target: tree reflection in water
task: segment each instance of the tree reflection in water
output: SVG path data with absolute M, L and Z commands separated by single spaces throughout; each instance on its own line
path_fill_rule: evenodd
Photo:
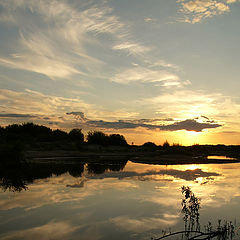
M 28 183 L 22 174 L 22 172 L 17 169 L 9 170 L 11 169 L 5 169 L 4 173 L 3 171 L 4 169 L 1 168 L 0 175 L 0 186 L 4 192 L 5 191 L 8 190 L 14 192 L 20 192 L 23 190 L 27 190 L 27 183 Z
M 3 191 L 9 190 L 15 192 L 20 192 L 28 189 L 27 185 L 32 184 L 34 180 L 38 179 L 42 179 L 50 177 L 53 175 L 60 175 L 68 172 L 71 176 L 76 177 L 81 177 L 83 173 L 84 169 L 84 164 L 80 163 L 76 164 L 57 163 L 46 163 L 42 164 L 38 163 L 33 163 L 29 164 L 26 164 L 16 167 L 15 166 L 0 168 L 0 186 Z
M 16 166 L 12 165 L 8 166 L 0 166 L 0 188 L 4 191 L 20 192 L 28 189 L 28 185 L 34 182 L 34 180 L 48 178 L 54 175 L 58 176 L 68 172 L 71 176 L 76 177 L 82 177 L 84 170 L 85 164 L 88 174 L 99 174 L 103 173 L 107 171 L 119 171 L 123 170 L 127 162 L 128 161 L 123 161 L 119 163 L 114 163 L 101 161 L 101 163 L 67 163 L 67 160 L 66 163 L 32 163 L 26 164 L 26 163 Z
M 118 172 L 124 169 L 125 166 L 127 162 L 127 159 L 126 161 L 122 161 L 117 163 L 115 162 L 110 162 L 92 163 L 88 163 L 87 165 L 87 169 L 89 174 L 102 174 L 108 171 L 113 171 Z

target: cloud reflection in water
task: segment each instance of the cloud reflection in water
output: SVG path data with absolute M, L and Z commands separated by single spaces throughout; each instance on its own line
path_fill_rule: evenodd
M 119 235 L 115 239 L 144 239 L 154 233 L 158 236 L 163 228 L 182 228 L 181 207 L 181 185 L 191 185 L 191 189 L 202 199 L 202 207 L 199 212 L 203 222 L 210 217 L 218 217 L 220 213 L 225 216 L 233 215 L 240 210 L 238 202 L 240 177 L 238 171 L 238 165 L 231 164 L 227 166 L 215 165 L 196 165 L 191 171 L 189 166 L 163 166 L 138 164 L 129 162 L 122 171 L 111 171 L 108 167 L 104 173 L 95 174 L 86 170 L 78 177 L 74 177 L 66 173 L 58 176 L 54 175 L 49 178 L 36 180 L 29 186 L 29 190 L 19 194 L 3 192 L 0 199 L 0 213 L 4 214 L 4 220 L 0 223 L 1 239 L 17 239 L 17 235 L 25 239 L 30 239 L 30 236 L 37 240 L 42 238 L 37 236 L 43 229 L 46 234 L 44 239 L 54 238 L 59 240 L 59 235 L 55 236 L 49 228 L 57 229 L 63 230 L 62 236 L 66 239 L 112 239 Z M 31 225 L 19 226 L 18 230 L 14 228 L 17 221 L 26 222 L 32 221 L 32 219 L 40 219 Z M 13 230 L 11 234 L 6 228 L 6 225 Z M 201 184 L 205 181 L 209 181 L 209 184 Z

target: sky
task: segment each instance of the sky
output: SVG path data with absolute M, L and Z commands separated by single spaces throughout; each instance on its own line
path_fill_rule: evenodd
M 0 0 L 0 126 L 16 123 L 32 122 L 68 132 L 71 128 L 81 128 L 86 135 L 88 131 L 100 130 L 108 134 L 115 133 L 123 134 L 129 144 L 141 144 L 150 141 L 160 144 L 166 141 L 185 145 L 200 144 L 240 144 L 240 99 L 239 95 L 240 85 L 239 77 L 240 47 L 240 0 L 34 0 Z

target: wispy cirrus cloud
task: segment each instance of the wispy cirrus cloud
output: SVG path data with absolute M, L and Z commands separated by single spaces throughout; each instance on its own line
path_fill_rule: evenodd
M 48 239 L 50 235 L 52 237 L 50 238 L 55 238 L 55 239 L 63 237 L 63 236 L 67 238 L 76 231 L 80 229 L 81 227 L 72 226 L 71 223 L 67 222 L 53 222 L 53 221 L 46 224 L 39 226 L 18 231 L 13 231 L 6 236 L 7 235 L 0 237 L 5 240 L 9 240 L 19 238 L 23 239 L 28 240 L 35 238 L 39 238 L 39 236 L 44 237 L 42 238 Z
M 0 106 L 3 111 L 14 112 L 18 112 L 18 114 L 44 115 L 59 114 L 64 113 L 65 115 L 66 110 L 74 109 L 70 106 L 78 106 L 87 111 L 87 108 L 91 108 L 92 105 L 84 102 L 83 100 L 70 98 L 59 97 L 48 95 L 43 94 L 39 92 L 27 89 L 23 92 L 18 92 L 4 89 L 0 89 L 1 96 L 0 97 Z
M 56 127 L 66 129 L 70 129 L 76 127 L 80 127 L 80 125 L 84 123 L 83 127 L 87 129 L 92 126 L 85 124 L 89 119 L 88 118 L 94 119 L 113 120 L 121 118 L 123 119 L 135 117 L 139 114 L 136 112 L 130 112 L 124 109 L 120 109 L 109 111 L 98 105 L 87 103 L 79 97 L 77 98 L 70 98 L 44 94 L 39 92 L 28 89 L 22 92 L 18 92 L 5 89 L 0 89 L 0 107 L 1 111 L 0 113 L 1 125 L 5 125 L 13 123 L 20 123 L 29 121 L 33 121 L 38 124 L 51 125 L 51 127 Z
M 71 117 L 66 115 L 65 112 L 70 112 L 77 108 L 81 108 L 82 109 L 91 116 L 91 113 L 93 113 L 92 117 L 94 117 L 95 108 L 94 105 L 89 104 L 78 98 L 67 98 L 48 95 L 43 94 L 39 92 L 26 89 L 22 92 L 18 92 L 4 89 L 0 89 L 0 107 L 1 111 L 0 116 L 1 120 L 1 124 L 5 125 L 13 123 L 20 123 L 28 121 L 33 121 L 36 123 L 47 125 L 56 126 L 63 128 L 70 128 L 74 126 L 74 121 Z
M 157 19 L 149 17 L 145 17 L 147 18 L 144 18 L 144 21 L 147 23 L 156 23 L 157 21 Z
M 140 66 L 136 66 L 125 70 L 117 74 L 111 78 L 111 81 L 124 84 L 128 84 L 132 82 L 161 82 L 166 81 L 171 82 L 175 82 L 177 85 L 180 84 L 179 78 L 176 74 L 169 72 L 165 70 L 155 70 L 145 67 Z
M 226 0 L 227 3 L 231 3 L 240 2 L 240 0 Z
M 104 120 L 104 115 L 110 115 L 110 112 L 106 114 L 104 110 L 100 111 L 97 106 L 85 103 L 83 100 L 67 98 L 45 95 L 41 93 L 27 89 L 23 92 L 16 92 L 8 90 L 0 90 L 1 95 L 0 100 L 0 106 L 2 110 L 0 114 L 0 118 L 6 121 L 6 123 L 16 122 L 18 118 L 21 123 L 22 119 L 29 121 L 34 121 L 41 124 L 49 125 L 53 125 L 64 128 L 72 128 L 76 126 L 88 129 L 100 129 L 111 130 L 144 128 L 150 130 L 175 131 L 181 130 L 194 131 L 201 131 L 204 129 L 221 127 L 222 126 L 214 121 L 209 122 L 209 119 L 200 122 L 196 119 L 188 119 L 180 121 L 175 121 L 172 119 L 143 119 L 121 120 L 116 120 L 117 117 L 125 118 L 134 116 L 137 114 L 129 114 L 126 112 L 112 112 L 111 115 L 116 115 L 114 121 L 110 121 Z M 8 107 L 3 107 L 7 101 Z M 83 111 L 76 111 L 73 109 L 80 109 Z M 102 120 L 91 120 L 97 118 Z M 85 116 L 84 112 L 86 112 L 88 117 Z M 164 123 L 159 123 L 163 121 Z
M 12 0 L 5 2 L 0 2 L 0 5 L 3 9 L 0 15 L 0 21 L 14 25 L 19 32 L 15 32 L 16 36 L 15 48 L 13 48 L 11 53 L 0 55 L 0 64 L 8 67 L 27 70 L 43 74 L 51 78 L 64 78 L 69 77 L 74 74 L 81 74 L 86 75 L 96 71 L 103 63 L 94 53 L 90 54 L 88 48 L 97 45 L 101 45 L 101 41 L 97 38 L 99 34 L 108 34 L 112 36 L 114 41 L 118 42 L 116 49 L 129 49 L 130 52 L 138 52 L 145 47 L 138 44 L 133 41 L 129 41 L 130 37 L 126 26 L 120 21 L 118 17 L 112 14 L 112 9 L 101 1 L 95 3 L 79 2 L 72 4 L 66 1 L 47 1 L 43 0 L 37 1 L 21 1 Z M 135 49 L 139 46 L 138 50 Z
M 176 65 L 165 61 L 166 60 L 160 59 L 153 63 L 150 63 L 150 66 L 157 67 L 164 67 L 170 69 L 176 70 L 180 70 L 180 67 Z
M 152 48 L 134 40 L 128 23 L 121 19 L 113 13 L 113 9 L 107 5 L 105 1 L 82 1 L 80 4 L 79 1 L 59 1 L 53 0 L 49 1 L 43 0 L 38 1 L 16 0 L 10 0 L 6 2 L 0 2 L 0 5 L 3 9 L 0 14 L 0 20 L 6 24 L 11 24 L 15 30 L 15 41 L 11 46 L 11 52 L 0 54 L 0 64 L 12 68 L 25 70 L 46 75 L 51 79 L 64 78 L 70 78 L 74 75 L 79 75 L 81 79 L 98 78 L 104 78 L 108 80 L 120 83 L 131 83 L 135 81 L 142 82 L 152 82 L 167 81 L 172 83 L 165 83 L 160 86 L 178 86 L 180 81 L 177 75 L 170 71 L 177 70 L 177 66 L 162 60 L 156 59 L 154 60 L 152 56 Z M 116 68 L 112 71 L 109 57 L 105 58 L 96 51 L 91 51 L 100 47 L 105 51 L 112 54 L 112 51 L 121 51 L 125 54 L 124 58 L 129 61 L 135 58 L 139 61 L 139 68 L 135 69 L 130 69 L 125 66 L 121 74 Z M 102 37 L 110 36 L 111 41 L 103 42 Z M 151 69 L 151 67 L 160 67 L 161 70 Z M 148 66 L 144 66 L 147 58 L 149 62 Z
M 178 220 L 178 216 L 176 216 L 173 218 L 165 215 L 165 216 L 166 217 L 162 216 L 158 218 L 156 217 L 150 218 L 152 217 L 140 218 L 132 218 L 125 216 L 118 216 L 120 217 L 111 218 L 110 221 L 118 227 L 125 229 L 123 230 L 131 231 L 135 233 L 139 233 L 161 228 L 163 226 L 170 226 L 176 224 L 176 223 Z
M 124 43 L 120 43 L 113 46 L 113 49 L 116 50 L 124 50 L 128 52 L 130 54 L 136 55 L 148 52 L 150 49 L 147 47 L 135 42 L 122 42 Z
M 143 129 L 147 131 L 167 131 L 169 132 L 181 130 L 202 132 L 205 129 L 218 129 L 221 131 L 239 131 L 238 123 L 240 118 L 240 105 L 231 98 L 220 94 L 205 94 L 200 91 L 196 92 L 188 90 L 180 90 L 170 93 L 164 93 L 160 96 L 138 100 L 134 103 L 140 107 L 139 111 L 132 112 L 127 108 L 108 111 L 101 106 L 87 103 L 80 98 L 69 98 L 43 94 L 39 92 L 27 89 L 23 92 L 17 92 L 4 89 L 0 89 L 0 106 L 1 110 L 0 115 L 1 121 L 1 125 L 31 121 L 56 128 L 69 129 L 79 127 L 88 130 L 101 130 L 111 132 L 118 130 L 126 132 L 134 130 Z M 139 118 L 143 115 L 140 110 L 141 108 L 145 109 L 145 104 L 150 114 L 149 118 Z M 157 119 L 156 116 L 162 116 Z
M 194 24 L 197 23 L 201 22 L 203 19 L 210 18 L 214 16 L 223 14 L 230 11 L 230 7 L 229 4 L 237 1 L 233 0 L 225 1 L 215 0 L 179 0 L 178 3 L 180 3 L 180 9 L 179 11 L 184 15 L 182 19 L 179 20 L 181 21 Z
M 144 98 L 135 102 L 139 104 L 151 106 L 152 110 L 157 112 L 162 113 L 174 112 L 174 118 L 195 118 L 197 113 L 200 115 L 206 115 L 213 118 L 217 115 L 224 112 L 228 112 L 230 107 L 233 111 L 233 112 L 237 113 L 239 106 L 236 101 L 235 103 L 232 98 L 228 96 L 224 96 L 223 94 L 219 93 L 206 93 L 200 90 L 196 91 L 192 90 L 180 89 L 179 90 L 175 89 L 170 92 L 168 91 L 164 92 L 158 96 L 150 98 Z

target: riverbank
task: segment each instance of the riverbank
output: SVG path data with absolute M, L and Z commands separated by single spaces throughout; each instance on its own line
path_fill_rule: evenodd
M 192 156 L 181 154 L 164 154 L 161 152 L 143 152 L 145 151 L 139 152 L 128 151 L 124 152 L 94 152 L 86 151 L 88 152 L 75 151 L 71 151 L 55 150 L 53 151 L 27 151 L 25 155 L 26 155 L 27 162 L 43 163 L 52 162 L 58 163 L 66 162 L 70 163 L 71 162 L 76 163 L 97 162 L 101 163 L 112 162 L 116 163 L 124 161 L 131 161 L 137 163 L 152 164 L 167 165 L 190 164 L 212 164 L 235 163 L 240 163 L 240 158 L 227 158 L 224 156 L 218 156 L 210 158 L 206 156 Z

